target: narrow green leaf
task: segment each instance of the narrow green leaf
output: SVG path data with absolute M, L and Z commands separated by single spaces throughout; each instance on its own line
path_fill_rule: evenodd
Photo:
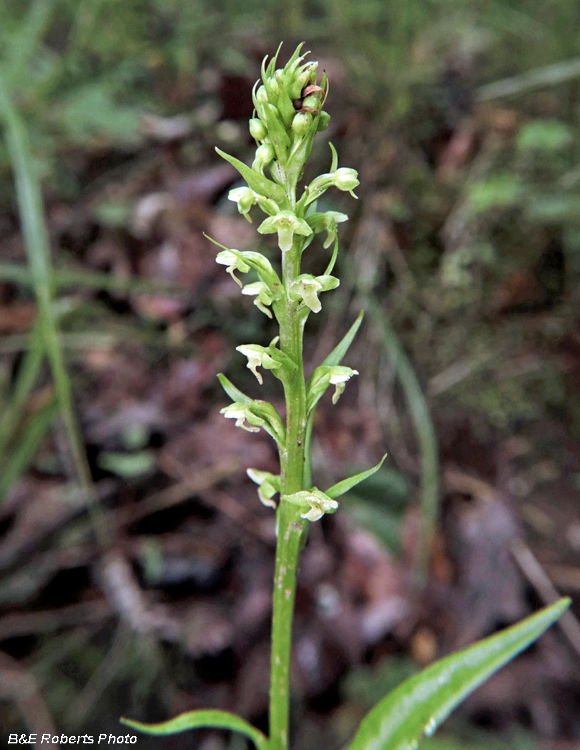
M 35 414 L 29 421 L 9 460 L 0 475 L 0 503 L 4 498 L 6 494 L 25 471 L 32 461 L 40 443 L 50 426 L 58 410 L 58 402 L 53 398 Z
M 268 745 L 268 739 L 262 732 L 241 718 L 231 713 L 219 710 L 200 710 L 184 713 L 169 721 L 155 724 L 147 724 L 124 718 L 119 719 L 123 724 L 151 735 L 168 735 L 186 731 L 193 728 L 206 727 L 229 729 L 239 732 L 250 738 L 259 750 L 266 750 Z
M 91 513 L 96 513 L 94 489 L 81 433 L 74 410 L 72 387 L 62 352 L 54 300 L 54 281 L 50 253 L 49 237 L 44 212 L 41 190 L 25 122 L 15 106 L 12 96 L 0 76 L 0 119 L 3 123 L 8 151 L 14 174 L 17 201 L 28 264 L 33 282 L 38 308 L 38 323 L 47 358 L 51 368 L 57 399 L 80 482 L 92 502 Z
M 320 366 L 334 366 L 339 365 L 349 348 L 362 322 L 364 315 L 364 309 L 359 314 L 351 327 L 343 338 L 335 348 L 325 359 Z M 305 457 L 306 455 L 304 480 L 306 486 L 312 485 L 312 476 L 310 450 L 310 445 L 315 411 L 314 407 L 308 416 L 305 443 Z M 313 373 L 306 383 L 307 392 L 311 385 Z
M 90 288 L 137 293 L 152 294 L 156 293 L 175 294 L 184 292 L 176 284 L 154 279 L 142 279 L 115 275 L 108 273 L 97 272 L 63 268 L 54 268 L 52 272 L 55 288 L 84 286 Z M 34 287 L 34 281 L 28 268 L 20 264 L 7 262 L 0 262 L 0 280 L 9 280 L 28 287 Z
M 335 348 L 324 360 L 321 364 L 321 366 L 332 366 L 339 365 L 349 348 L 362 322 L 364 316 L 364 312 L 362 309 L 354 323 L 343 338 Z
M 570 598 L 564 598 L 517 624 L 458 653 L 442 659 L 419 674 L 407 680 L 376 705 L 362 722 L 358 732 L 347 750 L 414 750 L 423 735 L 430 736 L 438 726 L 465 697 L 491 675 L 540 636 L 570 605 Z
M 233 385 L 226 376 L 219 372 L 218 378 L 222 387 L 228 396 L 235 402 L 240 402 L 246 405 L 250 405 L 254 403 L 254 400 L 248 397 Z
M 237 159 L 216 148 L 216 152 L 235 167 L 253 190 L 263 196 L 273 199 L 279 204 L 285 203 L 286 199 L 286 195 L 283 189 L 278 185 L 265 177 L 260 175 L 245 164 Z
M 0 463 L 6 453 L 6 449 L 13 440 L 24 414 L 28 398 L 39 376 L 44 356 L 44 350 L 42 342 L 40 325 L 36 321 L 28 337 L 29 347 L 19 370 L 17 380 L 10 400 L 0 417 Z
M 380 469 L 387 455 L 386 453 L 377 465 L 370 469 L 345 479 L 325 491 L 326 495 L 333 499 L 338 497 L 345 493 L 361 482 L 371 476 Z

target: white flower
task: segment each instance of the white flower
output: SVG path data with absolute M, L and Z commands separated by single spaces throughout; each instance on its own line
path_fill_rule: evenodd
M 257 367 L 261 366 L 267 369 L 275 369 L 280 367 L 280 363 L 273 359 L 266 348 L 259 345 L 249 344 L 251 345 L 240 345 L 235 349 L 248 358 L 248 362 L 247 366 L 254 374 L 260 384 L 263 384 L 263 379 L 261 374 L 257 371 Z M 273 343 L 277 342 L 277 337 Z
M 312 229 L 304 220 L 297 217 L 290 211 L 282 211 L 275 215 L 267 218 L 258 228 L 258 233 L 267 234 L 278 233 L 279 246 L 283 252 L 289 251 L 292 246 L 294 233 L 304 236 L 312 235 Z
M 259 427 L 249 424 L 245 424 L 245 420 L 249 420 L 253 416 L 247 406 L 239 402 L 234 402 L 234 403 L 221 409 L 220 413 L 224 415 L 225 418 L 231 418 L 236 419 L 235 425 L 250 432 L 259 432 Z
M 330 374 L 330 384 L 335 385 L 335 391 L 332 398 L 332 403 L 336 404 L 340 396 L 344 391 L 346 382 L 353 376 L 359 374 L 357 371 L 347 367 L 339 366 L 331 367 Z
M 267 285 L 265 282 L 259 281 L 244 286 L 242 290 L 242 294 L 252 296 L 257 296 L 253 303 L 270 318 L 272 318 L 272 314 L 266 305 L 271 305 L 273 301 L 273 298 Z
M 243 259 L 238 251 L 226 249 L 217 254 L 216 261 L 219 264 L 227 266 L 226 270 L 240 287 L 242 287 L 242 282 L 234 275 L 234 270 L 238 270 L 243 273 L 249 272 L 250 267 Z
M 258 470 L 249 468 L 246 472 L 250 479 L 258 485 L 258 493 L 260 501 L 266 506 L 276 509 L 276 503 L 272 498 L 276 493 L 280 492 L 280 487 L 281 479 L 279 475 L 274 475 L 268 472 Z
M 312 489 L 298 492 L 290 495 L 284 495 L 282 499 L 298 505 L 304 506 L 309 505 L 308 509 L 301 513 L 301 517 L 310 521 L 318 521 L 326 512 L 334 512 L 338 507 L 338 503 L 319 490 L 315 486 Z

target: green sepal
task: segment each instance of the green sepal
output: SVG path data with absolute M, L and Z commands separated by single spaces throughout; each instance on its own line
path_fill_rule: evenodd
M 370 469 L 343 480 L 325 491 L 327 496 L 333 499 L 339 497 L 378 471 L 381 467 L 386 458 L 387 454 L 385 454 L 377 465 Z
M 242 403 L 246 405 L 249 405 L 254 401 L 238 389 L 226 376 L 220 373 L 217 376 L 223 389 L 233 402 Z
M 438 726 L 463 699 L 491 675 L 534 641 L 561 616 L 571 603 L 569 598 L 565 598 L 529 617 L 521 622 L 462 651 L 440 660 L 417 675 L 405 681 L 375 706 L 363 720 L 355 737 L 347 750 L 407 750 L 417 747 L 420 740 L 424 735 L 430 736 Z
M 268 136 L 271 143 L 275 150 L 278 159 L 281 166 L 285 167 L 287 157 L 291 142 L 286 129 L 281 119 L 277 108 L 272 104 L 264 104 L 263 108 L 266 126 L 268 130 Z
M 234 157 L 227 154 L 216 147 L 216 152 L 223 158 L 235 167 L 253 190 L 259 193 L 265 197 L 273 199 L 277 203 L 281 205 L 285 205 L 287 200 L 283 188 L 262 175 L 256 172 L 239 160 Z
M 254 415 L 259 419 L 263 420 L 264 424 L 259 425 L 276 441 L 281 450 L 285 449 L 286 439 L 286 429 L 278 413 L 272 404 L 266 401 L 255 399 L 251 410 Z
M 318 117 L 314 117 L 310 131 L 307 135 L 295 142 L 289 154 L 286 169 L 289 184 L 296 185 L 300 179 L 304 168 L 305 163 L 309 157 L 312 150 L 314 138 L 317 132 L 318 122 Z
M 280 93 L 277 103 L 277 107 L 285 127 L 289 130 L 296 112 L 292 100 L 287 90 L 283 88 Z
M 269 745 L 268 738 L 258 729 L 236 715 L 225 711 L 217 710 L 199 710 L 184 713 L 168 721 L 154 724 L 147 724 L 124 718 L 119 719 L 121 723 L 132 728 L 150 735 L 170 735 L 196 728 L 208 727 L 233 730 L 239 732 L 253 741 L 258 750 L 267 750 Z

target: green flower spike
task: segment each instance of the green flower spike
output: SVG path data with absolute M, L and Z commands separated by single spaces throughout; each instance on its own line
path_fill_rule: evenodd
M 242 290 L 242 294 L 252 296 L 256 296 L 254 303 L 258 308 L 272 320 L 272 313 L 266 306 L 272 305 L 273 298 L 266 283 L 262 281 L 258 281 L 244 286 Z
M 280 492 L 281 486 L 281 477 L 278 475 L 274 475 L 268 472 L 249 468 L 246 472 L 250 479 L 258 485 L 258 493 L 260 501 L 266 506 L 276 509 L 276 502 L 271 499 L 275 494 Z
M 338 507 L 338 503 L 319 490 L 315 486 L 312 489 L 298 492 L 291 495 L 283 495 L 281 500 L 304 506 L 310 506 L 301 513 L 301 517 L 310 521 L 318 521 L 325 513 L 334 512 Z
M 292 211 L 282 211 L 275 215 L 267 218 L 263 222 L 258 228 L 258 232 L 262 234 L 271 234 L 277 232 L 279 245 L 280 249 L 284 252 L 289 251 L 292 247 L 294 233 L 304 236 L 309 236 L 313 231 L 306 221 L 297 217 Z
M 317 62 L 305 62 L 299 45 L 284 68 L 276 69 L 278 54 L 262 62 L 261 77 L 252 90 L 255 112 L 249 130 L 257 145 L 253 167 L 217 149 L 218 153 L 237 170 L 248 186 L 232 190 L 229 197 L 248 220 L 250 209 L 257 204 L 267 216 L 257 230 L 262 234 L 277 234 L 282 257 L 280 277 L 268 259 L 257 252 L 231 250 L 214 241 L 221 249 L 216 259 L 241 286 L 233 271 L 257 273 L 255 282 L 242 287 L 243 294 L 254 296 L 254 304 L 270 318 L 274 312 L 280 333 L 267 347 L 251 344 L 236 347 L 248 360 L 248 367 L 262 384 L 261 366 L 282 382 L 285 399 L 285 423 L 272 403 L 247 396 L 222 374 L 217 377 L 232 403 L 220 412 L 248 432 L 265 431 L 277 444 L 280 466 L 279 475 L 248 468 L 247 474 L 258 486 L 259 501 L 276 511 L 276 564 L 274 580 L 268 736 L 237 715 L 215 709 L 190 711 L 166 722 L 148 725 L 125 719 L 126 724 L 152 735 L 166 735 L 201 727 L 235 730 L 254 742 L 256 750 L 289 750 L 290 687 L 292 627 L 300 552 L 306 540 L 309 524 L 338 509 L 338 498 L 381 469 L 385 455 L 376 466 L 346 478 L 323 491 L 312 485 L 311 447 L 316 405 L 332 384 L 335 388 L 332 400 L 336 404 L 347 383 L 358 371 L 341 365 L 362 320 L 362 313 L 321 365 L 305 381 L 303 361 L 303 331 L 308 314 L 321 311 L 320 293 L 338 287 L 338 279 L 331 275 L 338 255 L 337 225 L 348 218 L 335 210 L 316 214 L 315 202 L 331 187 L 352 193 L 359 183 L 355 169 L 339 168 L 337 150 L 329 143 L 332 157 L 327 173 L 315 177 L 298 197 L 297 190 L 317 132 L 328 126 L 329 115 L 322 110 L 329 89 L 325 72 L 317 82 Z M 437 726 L 470 691 L 534 640 L 566 610 L 571 600 L 563 599 L 542 612 L 458 654 L 446 658 L 403 683 L 375 706 L 362 722 L 347 750 L 414 748 L 424 736 L 431 735 Z M 335 243 L 324 274 L 317 276 L 300 271 L 305 248 L 321 231 L 325 249 Z M 9 98 L 0 90 L 0 109 L 15 144 L 21 141 L 20 125 Z M 426 574 L 431 544 L 429 524 L 425 523 L 415 573 Z M 21 153 L 16 149 L 16 167 Z

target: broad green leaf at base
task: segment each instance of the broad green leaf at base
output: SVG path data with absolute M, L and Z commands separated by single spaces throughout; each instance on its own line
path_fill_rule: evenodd
M 540 636 L 570 606 L 570 599 L 564 598 L 517 624 L 458 653 L 442 659 L 419 674 L 405 681 L 373 708 L 365 718 L 348 750 L 415 750 L 422 736 L 430 736 L 438 726 L 463 699 L 491 675 Z
M 196 728 L 207 727 L 229 729 L 239 732 L 252 740 L 259 750 L 267 750 L 268 744 L 268 738 L 259 730 L 238 716 L 221 710 L 200 710 L 185 713 L 165 722 L 153 724 L 146 724 L 126 718 L 120 718 L 121 723 L 148 734 L 155 735 L 165 735 L 174 734 Z

